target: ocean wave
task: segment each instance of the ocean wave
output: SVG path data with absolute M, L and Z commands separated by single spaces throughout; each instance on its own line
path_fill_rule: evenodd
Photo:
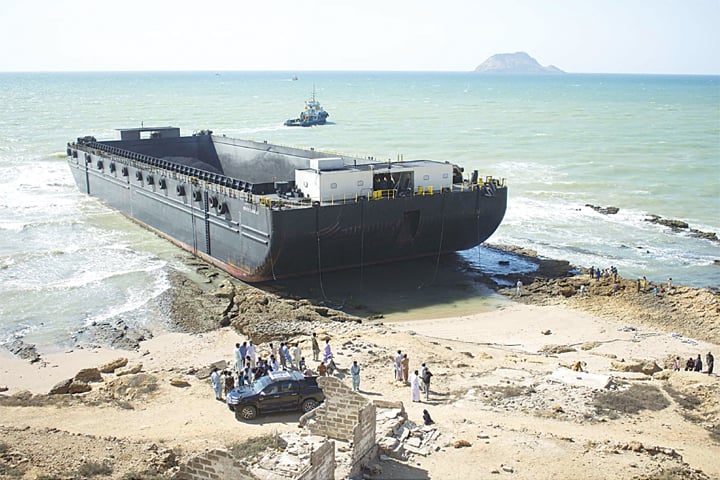
M 125 291 L 126 297 L 124 302 L 116 305 L 110 306 L 103 310 L 86 318 L 85 323 L 86 326 L 96 323 L 108 321 L 121 315 L 126 322 L 132 326 L 139 327 L 147 327 L 149 319 L 147 315 L 141 314 L 137 316 L 129 316 L 128 313 L 140 310 L 152 300 L 158 297 L 170 288 L 170 283 L 167 276 L 162 272 L 155 277 L 152 287 L 138 286 L 130 287 Z
M 83 288 L 89 285 L 103 282 L 112 279 L 142 272 L 146 273 L 156 271 L 164 267 L 167 263 L 159 260 L 154 263 L 150 262 L 143 262 L 143 267 L 130 268 L 117 270 L 99 271 L 98 270 L 81 272 L 75 276 L 55 282 L 46 284 L 43 288 L 54 289 L 69 290 Z

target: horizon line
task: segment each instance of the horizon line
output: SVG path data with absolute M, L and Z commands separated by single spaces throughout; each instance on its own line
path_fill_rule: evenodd
M 144 70 L 125 69 L 121 70 L 95 70 L 70 69 L 66 70 L 0 70 L 0 74 L 20 74 L 65 73 L 217 73 L 320 73 L 467 73 L 494 76 L 510 75 L 515 76 L 551 76 L 574 75 L 642 75 L 673 76 L 720 76 L 720 72 L 716 73 L 669 73 L 647 72 L 574 72 L 568 71 L 527 73 L 517 72 L 480 72 L 474 70 L 351 70 L 347 69 L 335 70 L 326 70 L 322 69 L 312 70 L 272 69 L 178 69 Z

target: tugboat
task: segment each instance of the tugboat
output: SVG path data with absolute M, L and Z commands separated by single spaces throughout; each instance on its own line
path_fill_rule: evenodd
M 317 125 L 322 125 L 326 123 L 326 120 L 329 115 L 315 98 L 315 90 L 313 86 L 313 94 L 311 99 L 305 102 L 305 108 L 298 118 L 290 119 L 283 124 L 286 126 L 298 126 L 305 127 Z

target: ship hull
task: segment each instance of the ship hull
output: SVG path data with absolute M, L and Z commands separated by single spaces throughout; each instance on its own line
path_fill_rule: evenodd
M 79 190 L 98 199 L 199 257 L 216 265 L 244 281 L 258 282 L 428 256 L 468 249 L 485 241 L 500 225 L 506 209 L 507 191 L 505 187 L 492 189 L 473 188 L 427 195 L 413 195 L 397 198 L 357 199 L 329 204 L 318 202 L 309 203 L 301 208 L 283 208 L 282 202 L 270 201 L 248 189 L 247 182 L 242 189 L 225 179 L 221 185 L 211 178 L 203 180 L 196 176 L 199 171 L 179 168 L 165 162 L 149 164 L 145 157 L 129 155 L 131 144 L 114 151 L 106 145 L 93 144 L 92 148 L 73 144 L 68 147 L 68 162 Z

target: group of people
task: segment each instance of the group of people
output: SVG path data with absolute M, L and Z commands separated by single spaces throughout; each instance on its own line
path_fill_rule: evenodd
M 618 272 L 616 266 L 611 266 L 608 268 L 602 269 L 594 267 L 596 266 L 591 266 L 589 270 L 589 274 L 591 278 L 593 278 L 597 281 L 599 281 L 601 277 L 612 277 L 615 282 L 617 280 Z
M 277 348 L 273 342 L 268 344 L 269 351 L 265 351 L 263 356 L 258 352 L 258 348 L 251 340 L 241 343 L 236 343 L 233 353 L 234 359 L 234 368 L 222 370 L 216 368 L 212 370 L 210 378 L 216 399 L 222 400 L 223 388 L 226 395 L 231 389 L 246 385 L 251 385 L 258 379 L 272 371 L 289 370 L 301 371 L 305 376 L 312 376 L 316 374 L 308 365 L 298 343 L 281 342 Z M 313 360 L 321 363 L 317 366 L 317 375 L 332 375 L 337 369 L 334 361 L 329 337 L 325 342 L 321 361 L 320 356 L 321 351 L 316 333 L 313 333 L 311 339 L 313 354 Z M 356 361 L 351 369 L 354 389 L 359 390 L 359 367 Z
M 690 371 L 703 372 L 703 364 L 700 353 L 696 358 L 690 357 L 688 359 L 685 363 L 684 371 Z M 714 365 L 714 357 L 711 352 L 708 352 L 705 357 L 705 365 L 707 369 L 706 372 L 709 375 L 713 373 Z M 679 356 L 675 358 L 674 371 L 678 371 L 681 369 L 680 360 Z
M 394 380 L 402 382 L 410 387 L 411 399 L 414 403 L 421 401 L 421 391 L 425 392 L 426 401 L 429 401 L 430 389 L 430 382 L 433 375 L 426 363 L 422 363 L 419 371 L 415 370 L 411 376 L 409 373 L 409 359 L 408 355 L 399 349 L 393 359 Z

